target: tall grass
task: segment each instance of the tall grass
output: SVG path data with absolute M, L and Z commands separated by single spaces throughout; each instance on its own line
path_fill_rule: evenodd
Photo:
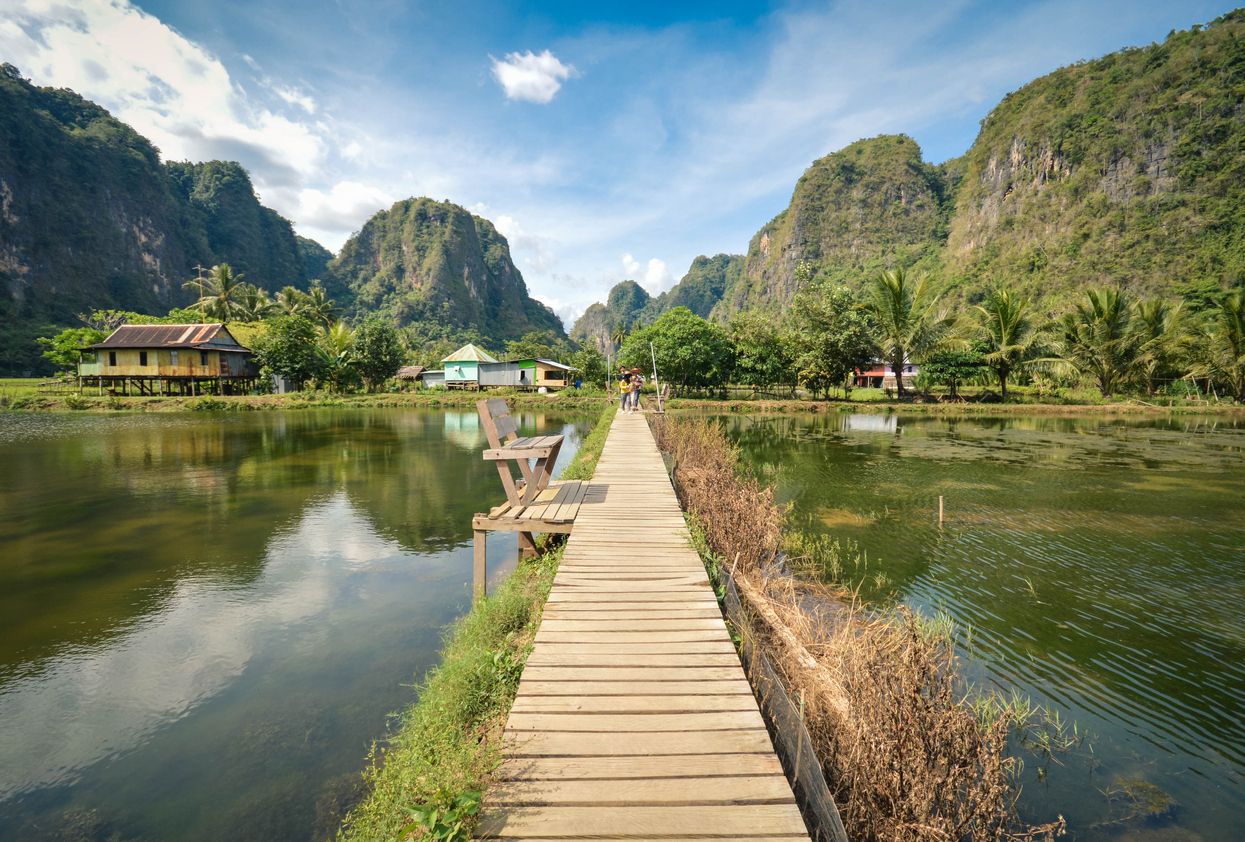
M 347 815 L 337 837 L 342 842 L 373 842 L 408 839 L 468 840 L 477 820 L 481 795 L 500 758 L 500 739 L 561 555 L 561 545 L 547 541 L 544 554 L 522 562 L 494 594 L 484 599 L 448 630 L 440 665 L 431 670 L 417 689 L 418 700 L 402 713 L 391 736 L 374 744 L 364 776 L 369 795 Z M 615 410 L 611 403 L 563 473 L 563 478 L 587 478 L 593 473 Z
M 793 578 L 777 563 L 783 544 L 784 514 L 775 503 L 772 489 L 738 471 L 737 453 L 719 426 L 705 420 L 666 417 L 652 420 L 660 448 L 672 457 L 675 486 L 685 510 L 693 516 L 716 566 L 732 575 L 752 618 L 750 634 L 777 667 L 791 696 L 803 699 L 805 720 L 849 837 L 856 840 L 1048 840 L 1063 833 L 1063 818 L 1042 826 L 1024 826 L 1017 817 L 1015 779 L 1020 760 L 1007 754 L 1007 737 L 1014 724 L 1015 707 L 972 705 L 957 663 L 953 639 L 945 623 L 931 622 L 901 607 L 887 612 L 865 611 L 850 590 Z M 856 574 L 865 564 L 848 558 L 852 548 L 837 545 L 814 548 L 817 553 L 838 558 L 842 572 Z

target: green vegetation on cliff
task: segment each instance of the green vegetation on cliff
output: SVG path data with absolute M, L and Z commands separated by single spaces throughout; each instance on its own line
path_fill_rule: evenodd
M 414 197 L 394 204 L 390 209 L 376 213 L 345 245 L 327 269 L 326 290 L 357 313 L 379 313 L 399 325 L 418 324 L 431 335 L 472 329 L 495 346 L 533 331 L 549 330 L 564 336 L 560 320 L 549 308 L 529 296 L 525 282 L 512 261 L 507 241 L 491 223 L 452 203 Z

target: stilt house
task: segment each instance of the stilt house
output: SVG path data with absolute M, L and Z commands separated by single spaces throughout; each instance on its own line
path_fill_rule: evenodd
M 80 350 L 78 372 L 80 389 L 91 386 L 125 394 L 197 394 L 207 391 L 219 394 L 244 392 L 254 388 L 260 374 L 252 351 L 238 343 L 223 324 L 214 324 L 144 325 L 121 325 L 102 342 Z

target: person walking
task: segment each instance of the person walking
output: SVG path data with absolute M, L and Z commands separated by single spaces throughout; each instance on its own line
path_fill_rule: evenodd
M 636 412 L 640 411 L 640 394 L 644 380 L 638 369 L 632 369 L 630 373 L 631 405 L 631 411 Z
M 630 379 L 626 368 L 620 368 L 619 374 L 618 387 L 620 395 L 620 410 L 625 413 L 630 412 L 631 390 Z

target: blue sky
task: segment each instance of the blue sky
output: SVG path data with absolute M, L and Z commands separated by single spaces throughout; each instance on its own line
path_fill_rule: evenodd
M 795 180 L 813 160 L 861 137 L 906 131 L 935 163 L 965 152 L 981 120 L 1005 93 L 1061 65 L 1164 38 L 1170 30 L 1209 21 L 1232 8 L 1232 2 L 1138 0 L 998 2 L 665 3 L 639 2 L 512 4 L 467 0 L 456 2 L 241 0 L 0 0 L 0 55 L 39 84 L 71 87 L 104 105 L 152 139 L 169 159 L 233 158 L 248 165 L 262 200 L 291 218 L 298 231 L 335 249 L 374 212 L 410 195 L 452 200 L 492 220 L 507 237 L 531 291 L 569 321 L 623 277 L 635 278 L 655 294 L 675 283 L 695 255 L 745 251 L 751 234 L 787 204 Z

